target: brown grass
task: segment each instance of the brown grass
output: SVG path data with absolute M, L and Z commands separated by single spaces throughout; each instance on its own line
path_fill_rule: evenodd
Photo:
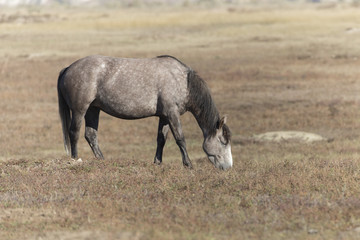
M 0 117 L 0 239 L 310 239 L 358 239 L 360 234 L 360 176 L 359 147 L 360 143 L 359 77 L 360 47 L 357 43 L 359 15 L 357 9 L 349 8 L 320 9 L 306 8 L 304 10 L 286 9 L 277 10 L 245 9 L 195 10 L 191 9 L 159 11 L 105 9 L 77 12 L 71 9 L 53 10 L 1 10 L 0 37 L 0 108 L 2 112 Z M 191 114 L 184 114 L 182 120 L 189 150 L 195 169 L 187 170 L 182 167 L 179 151 L 171 136 L 167 143 L 162 167 L 153 165 L 152 160 L 155 153 L 157 118 L 132 121 L 124 121 L 102 114 L 100 120 L 99 139 L 106 161 L 93 159 L 91 151 L 84 139 L 80 140 L 79 152 L 84 162 L 78 165 L 65 156 L 57 110 L 56 79 L 61 69 L 80 57 L 92 54 L 99 54 L 129 57 L 150 57 L 163 54 L 175 55 L 192 67 L 207 80 L 220 112 L 229 116 L 229 125 L 233 133 L 234 168 L 226 172 L 217 171 L 206 159 L 201 147 L 202 141 L 201 132 Z M 287 143 L 242 144 L 243 137 L 274 130 L 293 130 L 314 132 L 336 140 L 311 144 Z

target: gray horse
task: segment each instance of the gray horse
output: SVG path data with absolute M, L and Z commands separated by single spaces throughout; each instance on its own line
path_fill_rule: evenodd
M 127 119 L 138 119 L 153 116 L 159 117 L 159 121 L 157 141 L 157 148 L 154 162 L 158 164 L 162 163 L 162 155 L 168 132 L 170 128 L 180 149 L 184 166 L 191 168 L 192 165 L 187 153 L 185 140 L 179 116 L 189 111 L 193 114 L 202 130 L 204 138 L 203 148 L 209 159 L 216 167 L 224 170 L 229 168 L 233 165 L 230 141 L 231 133 L 226 124 L 226 118 L 220 118 L 206 83 L 192 70 L 176 58 L 169 56 L 161 56 L 149 59 L 137 59 L 117 58 L 101 56 L 88 56 L 77 61 L 61 71 L 58 80 L 58 90 L 59 112 L 61 118 L 65 149 L 68 155 L 71 148 L 71 158 L 78 158 L 77 145 L 82 120 L 85 116 L 85 137 L 91 148 L 96 158 L 100 159 L 104 158 L 98 144 L 97 134 L 100 110 L 118 118 Z

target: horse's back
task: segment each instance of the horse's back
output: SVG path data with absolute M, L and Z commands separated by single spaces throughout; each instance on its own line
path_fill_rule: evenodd
M 101 56 L 90 56 L 79 60 L 70 65 L 66 71 L 65 76 L 63 81 L 72 103 L 78 106 L 82 102 L 96 106 L 112 115 L 123 118 L 140 118 L 155 115 L 159 115 L 163 114 L 164 108 L 175 106 L 181 107 L 180 111 L 184 111 L 188 92 L 187 89 L 187 76 L 188 68 L 180 62 L 170 57 L 166 57 L 145 59 L 116 58 Z

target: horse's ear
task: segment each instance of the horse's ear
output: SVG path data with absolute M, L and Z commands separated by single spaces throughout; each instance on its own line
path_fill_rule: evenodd
M 220 119 L 218 123 L 218 129 L 222 129 L 223 125 L 225 124 L 227 120 L 227 116 L 226 115 Z

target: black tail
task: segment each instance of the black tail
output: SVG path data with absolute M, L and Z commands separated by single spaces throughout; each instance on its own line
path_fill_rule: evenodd
M 64 68 L 60 73 L 58 79 L 58 83 L 57 87 L 58 91 L 58 95 L 59 113 L 61 121 L 63 134 L 64 144 L 65 149 L 68 155 L 70 155 L 70 150 L 71 152 L 69 133 L 70 126 L 71 120 L 70 113 L 70 109 L 63 96 L 59 88 L 59 84 L 63 76 L 67 69 L 68 68 Z

